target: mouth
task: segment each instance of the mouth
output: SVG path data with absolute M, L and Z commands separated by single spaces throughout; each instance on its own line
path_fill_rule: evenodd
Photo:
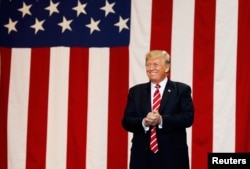
M 149 75 L 157 75 L 157 72 L 151 71 L 153 72 L 149 72 Z

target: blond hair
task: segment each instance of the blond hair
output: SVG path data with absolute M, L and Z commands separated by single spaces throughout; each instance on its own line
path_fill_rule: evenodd
M 146 63 L 148 59 L 153 58 L 163 57 L 165 61 L 165 64 L 170 64 L 170 55 L 164 50 L 152 50 L 146 54 Z

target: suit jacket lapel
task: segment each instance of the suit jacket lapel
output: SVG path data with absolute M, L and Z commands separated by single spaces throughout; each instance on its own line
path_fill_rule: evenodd
M 168 80 L 168 81 L 165 87 L 162 98 L 160 106 L 160 111 L 161 113 L 163 109 L 164 110 L 165 107 L 168 101 L 168 100 L 170 97 L 174 89 L 174 85 L 172 81 Z
M 143 105 L 145 105 L 144 108 L 145 108 L 145 112 L 146 114 L 151 111 L 151 83 L 149 83 L 151 82 L 147 83 L 145 87 L 146 87 L 145 93 L 143 94 L 145 94 L 144 98 L 141 99 L 145 102 L 144 103 Z

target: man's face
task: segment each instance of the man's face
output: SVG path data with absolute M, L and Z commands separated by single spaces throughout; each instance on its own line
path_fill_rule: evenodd
M 146 62 L 146 71 L 147 75 L 151 82 L 155 83 L 159 83 L 165 78 L 167 73 L 165 73 L 169 71 L 169 65 L 168 67 L 165 63 L 165 61 L 163 57 L 158 57 L 156 58 L 149 58 Z

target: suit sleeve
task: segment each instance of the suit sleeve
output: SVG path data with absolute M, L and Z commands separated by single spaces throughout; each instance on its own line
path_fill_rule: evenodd
M 122 121 L 122 125 L 124 129 L 130 132 L 137 133 L 145 133 L 145 131 L 142 125 L 142 121 L 145 115 L 143 114 L 138 106 L 140 101 L 140 97 L 137 91 L 136 93 L 134 88 L 131 88 L 128 95 L 127 102 L 124 112 L 124 115 Z

